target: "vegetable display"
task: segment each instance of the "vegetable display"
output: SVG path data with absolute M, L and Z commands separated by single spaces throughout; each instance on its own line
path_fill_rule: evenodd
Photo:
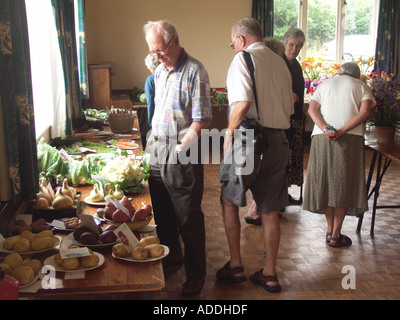
M 84 112 L 85 116 L 90 118 L 106 122 L 108 121 L 108 115 L 106 110 L 101 110 L 90 108 L 88 108 L 84 110 Z
M 81 160 L 69 155 L 63 150 L 59 150 L 41 140 L 38 145 L 38 164 L 41 180 L 45 180 L 52 185 L 54 190 L 62 186 L 62 182 L 67 179 L 69 184 L 74 186 L 90 184 L 97 185 L 98 189 L 105 198 L 104 190 L 105 184 L 112 184 L 113 191 L 117 191 L 118 198 L 121 198 L 123 193 L 143 193 L 142 186 L 146 181 L 150 174 L 149 159 L 151 155 L 144 153 L 142 162 L 140 162 L 131 157 L 125 156 L 119 149 L 114 155 L 110 154 L 109 160 L 105 161 L 100 154 L 95 156 L 85 157 Z

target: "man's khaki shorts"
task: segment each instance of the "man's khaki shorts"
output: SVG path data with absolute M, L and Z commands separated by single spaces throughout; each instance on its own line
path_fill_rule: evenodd
M 245 163 L 236 163 L 242 161 L 235 161 L 235 155 L 242 155 L 242 148 L 239 139 L 235 140 L 233 146 L 233 157 L 231 152 L 230 156 L 225 157 L 220 166 L 219 179 L 221 183 L 221 197 L 227 200 L 238 206 L 243 207 L 247 205 L 246 196 L 246 192 L 250 189 L 258 208 L 258 212 L 264 213 L 277 211 L 285 207 L 288 203 L 288 184 L 286 171 L 286 167 L 288 163 L 289 151 L 288 142 L 285 134 L 283 130 L 263 128 L 266 132 L 269 148 L 260 156 L 251 153 L 247 155 Z M 243 170 L 244 166 L 247 169 Z

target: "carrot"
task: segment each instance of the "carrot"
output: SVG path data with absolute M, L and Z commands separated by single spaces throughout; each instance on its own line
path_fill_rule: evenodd
M 138 147 L 138 144 L 130 142 L 120 141 L 118 141 L 116 145 L 119 147 Z

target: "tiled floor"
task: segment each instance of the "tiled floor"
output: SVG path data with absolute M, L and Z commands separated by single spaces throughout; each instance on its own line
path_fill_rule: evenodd
M 354 217 L 346 217 L 342 231 L 354 241 L 352 247 L 336 249 L 329 247 L 325 242 L 325 216 L 303 211 L 301 206 L 288 206 L 280 221 L 282 234 L 277 264 L 279 280 L 283 291 L 278 294 L 270 294 L 249 280 L 236 286 L 229 286 L 216 281 L 215 273 L 230 258 L 219 204 L 220 185 L 217 179 L 219 165 L 205 165 L 205 188 L 203 204 L 206 226 L 207 274 L 205 284 L 200 294 L 189 299 L 216 300 L 264 300 L 361 299 L 400 299 L 400 209 L 378 209 L 375 227 L 375 236 L 371 237 L 369 232 L 371 212 L 366 213 L 360 235 L 356 233 L 358 219 Z M 262 228 L 246 224 L 243 218 L 248 208 L 240 208 L 242 220 L 242 249 L 245 272 L 248 277 L 263 266 L 263 255 Z M 153 294 L 153 299 L 170 300 L 183 300 L 181 293 L 181 285 L 186 280 L 183 267 L 165 270 L 166 289 Z M 387 172 L 381 188 L 380 203 L 399 204 L 400 163 L 394 161 Z M 350 266 L 355 272 L 355 289 L 344 289 L 342 283 L 348 283 L 345 277 L 350 274 L 345 267 Z M 297 198 L 299 192 L 299 187 L 292 187 L 289 192 Z M 371 152 L 366 150 L 367 160 L 366 172 L 369 167 Z M 306 153 L 305 169 L 307 162 L 307 151 Z

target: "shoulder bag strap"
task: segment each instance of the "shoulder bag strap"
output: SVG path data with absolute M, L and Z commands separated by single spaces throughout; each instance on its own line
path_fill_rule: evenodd
M 258 119 L 260 123 L 260 120 L 258 106 L 258 101 L 256 88 L 256 84 L 254 74 L 254 70 L 255 70 L 253 62 L 251 58 L 251 54 L 250 53 L 246 51 L 242 51 L 244 55 L 245 60 L 248 68 L 250 72 L 251 77 L 253 84 L 253 89 L 254 97 L 256 105 Z M 260 124 L 261 126 L 261 123 Z

